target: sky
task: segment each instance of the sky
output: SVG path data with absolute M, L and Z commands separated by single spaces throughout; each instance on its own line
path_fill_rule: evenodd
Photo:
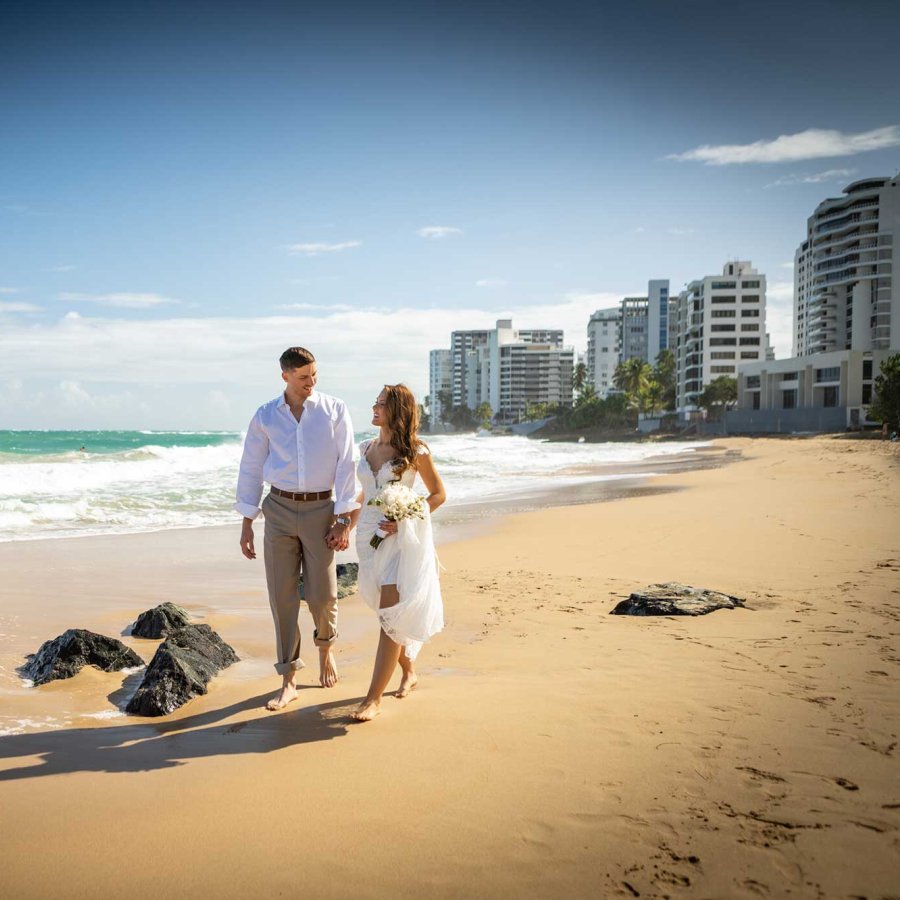
M 900 103 L 896 98 L 896 39 L 891 4 L 883 2 L 591 2 L 230 2 L 5 2 L 0 13 L 0 112 L 3 128 L 0 174 L 0 428 L 242 429 L 258 405 L 280 392 L 278 358 L 287 345 L 306 345 L 319 359 L 320 389 L 347 400 L 358 429 L 368 424 L 369 406 L 383 384 L 404 381 L 420 396 L 428 391 L 428 350 L 448 346 L 452 329 L 490 327 L 509 316 L 519 328 L 562 327 L 567 343 L 584 352 L 589 314 L 645 290 L 648 279 L 669 277 L 673 292 L 736 259 L 749 259 L 768 279 L 768 327 L 778 358 L 790 356 L 793 258 L 815 206 L 855 180 L 900 170 Z

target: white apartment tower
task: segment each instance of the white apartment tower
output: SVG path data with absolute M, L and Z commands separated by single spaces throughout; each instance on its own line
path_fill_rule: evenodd
M 430 412 L 432 424 L 440 422 L 445 411 L 441 400 L 441 396 L 452 395 L 452 376 L 451 353 L 450 349 L 435 349 L 430 351 L 429 358 L 429 384 Z
M 900 264 L 900 178 L 870 178 L 854 182 L 844 188 L 842 197 L 826 199 L 818 205 L 807 223 L 807 236 L 795 254 L 794 340 L 793 352 L 796 357 L 839 350 L 869 351 L 900 347 L 900 292 L 895 289 L 892 276 Z
M 697 399 L 704 387 L 717 377 L 725 376 L 736 377 L 739 365 L 767 359 L 768 344 L 766 329 L 766 277 L 753 269 L 750 261 L 735 261 L 725 264 L 721 275 L 712 275 L 693 281 L 679 294 L 676 306 L 675 344 L 672 348 L 676 358 L 676 403 L 679 413 L 688 416 L 697 409 Z
M 600 398 L 605 399 L 614 388 L 613 381 L 615 372 L 620 356 L 619 348 L 621 311 L 617 307 L 595 311 L 588 324 L 587 357 L 586 362 L 589 380 Z
M 660 352 L 669 348 L 669 318 L 670 304 L 668 279 L 655 279 L 648 282 L 647 345 L 647 361 L 654 365 Z

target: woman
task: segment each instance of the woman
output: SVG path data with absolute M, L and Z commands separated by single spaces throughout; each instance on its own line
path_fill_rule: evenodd
M 351 515 L 357 526 L 357 548 L 359 559 L 359 592 L 367 604 L 378 612 L 381 629 L 372 680 L 366 698 L 352 714 L 355 719 L 366 722 L 379 714 L 381 699 L 398 664 L 403 672 L 396 698 L 405 698 L 418 682 L 413 662 L 423 643 L 443 628 L 443 611 L 430 516 L 446 499 L 444 488 L 427 447 L 418 437 L 418 409 L 414 396 L 404 384 L 385 386 L 374 404 L 372 423 L 381 430 L 377 438 L 361 443 L 358 473 L 363 492 L 358 499 L 362 506 Z M 412 488 L 418 473 L 428 491 L 427 506 L 423 519 L 412 518 L 394 522 L 383 519 L 378 507 L 366 505 L 368 501 L 389 483 L 397 481 Z M 369 543 L 377 529 L 388 536 L 376 549 Z

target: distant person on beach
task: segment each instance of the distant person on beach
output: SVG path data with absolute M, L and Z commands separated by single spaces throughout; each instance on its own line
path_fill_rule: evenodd
M 300 659 L 299 580 L 302 567 L 305 598 L 314 621 L 314 641 L 319 650 L 320 685 L 331 688 L 337 683 L 338 673 L 332 647 L 337 637 L 337 593 L 335 552 L 349 547 L 350 513 L 358 508 L 353 456 L 354 434 L 349 413 L 343 401 L 315 390 L 318 366 L 311 351 L 293 346 L 280 355 L 281 377 L 286 386 L 282 394 L 257 409 L 248 427 L 240 468 L 234 509 L 243 516 L 240 548 L 246 559 L 255 559 L 253 520 L 264 512 L 264 559 L 269 598 L 274 620 L 276 643 L 276 671 L 283 677 L 280 691 L 267 702 L 267 710 L 280 710 L 297 697 L 295 672 L 305 665 Z M 260 505 L 264 481 L 270 485 L 270 491 Z
M 447 498 L 428 447 L 418 437 L 418 408 L 412 392 L 403 384 L 385 386 L 374 402 L 372 424 L 380 429 L 377 437 L 361 444 L 358 474 L 363 491 L 357 499 L 362 506 L 351 514 L 355 526 L 358 521 L 356 543 L 359 560 L 358 591 L 365 602 L 378 613 L 381 628 L 372 679 L 366 697 L 351 716 L 364 722 L 379 715 L 382 696 L 399 663 L 402 675 L 396 698 L 405 698 L 419 681 L 413 663 L 422 645 L 443 628 L 443 607 L 430 516 Z M 384 491 L 397 484 L 411 490 L 418 474 L 429 493 L 415 502 L 411 491 L 401 492 L 396 502 L 415 503 L 418 515 L 392 520 L 383 513 L 383 505 L 389 498 Z M 373 498 L 382 505 L 371 505 Z

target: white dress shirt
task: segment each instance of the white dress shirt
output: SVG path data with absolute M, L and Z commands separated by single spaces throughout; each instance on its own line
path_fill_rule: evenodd
M 354 437 L 350 415 L 343 401 L 325 394 L 314 391 L 304 403 L 300 420 L 295 419 L 283 395 L 261 406 L 254 415 L 248 427 L 241 461 L 234 508 L 242 516 L 253 519 L 259 515 L 264 482 L 290 492 L 312 492 L 335 491 L 335 514 L 346 513 L 359 508 L 354 459 Z

